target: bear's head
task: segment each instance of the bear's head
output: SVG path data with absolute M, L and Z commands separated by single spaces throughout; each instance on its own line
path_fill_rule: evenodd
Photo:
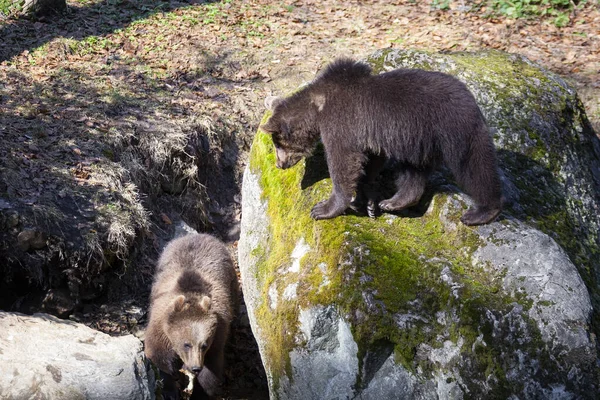
M 216 313 L 211 311 L 211 298 L 207 296 L 189 296 L 179 295 L 174 299 L 168 320 L 165 323 L 164 330 L 175 351 L 182 361 L 184 368 L 196 374 L 200 372 L 204 365 L 204 356 L 211 346 L 217 330 L 218 318 Z
M 265 100 L 265 106 L 273 112 L 272 117 L 259 128 L 271 136 L 276 150 L 276 167 L 283 169 L 287 169 L 299 162 L 301 158 L 311 154 L 317 145 L 319 137 L 319 132 L 316 126 L 316 111 L 315 104 L 307 100 L 305 95 L 301 92 L 289 98 L 269 97 Z

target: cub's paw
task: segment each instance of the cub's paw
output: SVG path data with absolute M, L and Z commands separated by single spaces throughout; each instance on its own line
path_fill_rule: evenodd
M 374 200 L 370 199 L 366 200 L 362 199 L 359 200 L 355 199 L 350 203 L 349 208 L 357 214 L 362 215 L 367 214 L 370 218 L 374 218 L 378 216 L 380 212 L 377 202 Z
M 390 199 L 384 200 L 379 203 L 379 207 L 381 210 L 389 212 L 400 211 L 406 208 L 409 208 L 419 203 L 419 199 L 414 200 L 414 199 L 409 200 L 392 198 Z
M 497 217 L 501 211 L 501 209 L 473 208 L 472 208 L 465 212 L 461 218 L 461 222 L 466 225 L 471 226 L 486 224 L 493 221 Z
M 223 390 L 223 380 L 215 374 L 208 368 L 203 368 L 203 370 L 198 374 L 197 379 L 199 385 L 206 396 L 211 399 L 222 394 Z M 202 396 L 201 396 L 198 398 L 207 398 Z
M 380 210 L 376 201 L 370 199 L 367 203 L 367 213 L 370 218 L 375 218 L 380 214 Z

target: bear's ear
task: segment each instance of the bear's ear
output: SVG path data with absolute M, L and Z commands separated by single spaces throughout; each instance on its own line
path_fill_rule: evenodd
M 203 312 L 207 312 L 210 310 L 211 306 L 211 298 L 207 296 L 203 296 L 199 303 L 199 306 L 205 311 Z
M 284 97 L 274 96 L 267 96 L 264 101 L 264 103 L 265 107 L 269 110 L 274 111 L 276 107 L 284 101 Z
M 182 311 L 187 308 L 185 300 L 185 296 L 181 295 L 179 295 L 174 299 L 173 304 L 173 311 L 177 313 Z

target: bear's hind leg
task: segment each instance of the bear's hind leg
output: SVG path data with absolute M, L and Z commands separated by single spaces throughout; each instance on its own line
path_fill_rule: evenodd
M 466 211 L 460 219 L 466 225 L 479 225 L 486 224 L 492 221 L 500 214 L 502 207 L 502 198 L 501 183 L 497 167 L 495 149 L 492 141 L 485 130 L 474 136 L 471 148 L 463 163 L 451 165 L 451 169 L 458 183 L 475 202 L 475 206 Z
M 462 223 L 469 226 L 480 225 L 488 223 L 493 221 L 501 212 L 501 208 L 494 208 L 490 209 L 486 207 L 476 206 L 478 207 L 471 208 L 460 218 Z
M 430 170 L 420 170 L 411 166 L 405 165 L 400 170 L 396 183 L 397 192 L 389 199 L 384 200 L 379 203 L 379 207 L 385 211 L 399 211 L 417 204 L 421 198 L 425 190 L 426 185 Z

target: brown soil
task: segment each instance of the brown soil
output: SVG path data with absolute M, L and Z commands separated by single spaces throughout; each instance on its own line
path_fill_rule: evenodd
M 42 302 L 49 289 L 53 289 L 70 317 L 112 334 L 135 332 L 144 324 L 148 290 L 156 256 L 181 219 L 199 230 L 212 232 L 229 242 L 235 254 L 240 214 L 239 193 L 241 176 L 252 137 L 263 113 L 263 98 L 270 94 L 284 94 L 311 79 L 324 64 L 341 55 L 362 58 L 381 48 L 416 48 L 434 51 L 473 51 L 492 48 L 522 54 L 566 78 L 577 88 L 596 132 L 600 132 L 600 10 L 597 1 L 589 1 L 572 13 L 569 25 L 558 29 L 550 19 L 516 20 L 490 16 L 485 6 L 467 12 L 459 6 L 475 2 L 451 1 L 449 10 L 438 10 L 429 2 L 376 0 L 358 1 L 315 0 L 275 2 L 263 0 L 210 2 L 70 0 L 67 14 L 34 21 L 0 19 L 0 261 L 15 266 L 3 271 L 12 280 L 1 283 L 2 292 L 11 291 L 11 300 L 0 307 L 28 312 L 57 308 Z M 265 378 L 243 306 L 229 351 L 228 398 L 267 398 Z M 47 249 L 20 249 L 16 234 L 27 227 L 49 236 Z M 18 226 L 10 222 L 13 215 L 20 217 Z

